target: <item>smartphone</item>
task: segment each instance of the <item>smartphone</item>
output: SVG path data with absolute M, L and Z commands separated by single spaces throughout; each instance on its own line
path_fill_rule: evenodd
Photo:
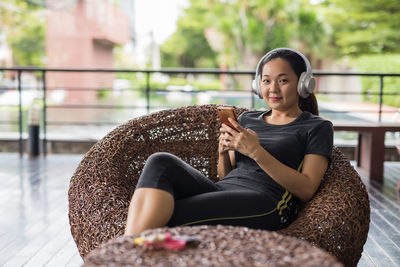
M 219 106 L 217 108 L 217 112 L 220 120 L 221 122 L 236 130 L 238 130 L 229 122 L 228 118 L 232 118 L 233 120 L 238 121 L 233 107 Z

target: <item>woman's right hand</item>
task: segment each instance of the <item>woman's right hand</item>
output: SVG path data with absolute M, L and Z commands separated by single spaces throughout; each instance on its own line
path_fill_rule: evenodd
M 232 150 L 228 145 L 230 141 L 228 139 L 230 135 L 223 126 L 220 129 L 219 143 L 218 150 L 219 154 L 218 167 L 218 175 L 220 179 L 223 179 L 234 167 L 234 154 Z M 228 127 L 230 126 L 225 126 Z
M 229 141 L 228 142 L 227 138 L 229 134 L 224 128 L 225 127 L 221 127 L 220 130 L 219 142 L 219 146 L 218 151 L 220 155 L 224 154 L 228 155 L 228 153 L 227 153 L 230 149 L 227 145 Z

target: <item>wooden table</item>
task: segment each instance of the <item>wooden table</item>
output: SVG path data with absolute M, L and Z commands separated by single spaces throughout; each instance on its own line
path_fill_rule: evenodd
M 383 173 L 385 150 L 385 132 L 395 132 L 400 131 L 400 123 L 379 123 L 357 122 L 347 122 L 334 122 L 334 131 L 354 131 L 358 132 L 358 141 L 355 153 L 355 159 L 357 162 L 357 169 L 360 173 L 362 175 L 370 179 L 379 181 L 383 181 Z

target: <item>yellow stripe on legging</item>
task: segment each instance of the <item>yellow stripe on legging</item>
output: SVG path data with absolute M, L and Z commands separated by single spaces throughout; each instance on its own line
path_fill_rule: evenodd
M 186 226 L 194 224 L 207 222 L 221 220 L 228 220 L 243 219 L 260 217 L 268 215 L 276 211 L 276 208 L 268 212 L 260 214 L 254 215 L 245 216 L 233 217 L 227 217 L 215 218 L 205 219 L 193 222 L 186 223 L 179 226 Z
M 289 193 L 289 197 L 285 200 L 285 202 L 283 206 L 279 208 L 279 215 L 282 215 L 282 211 L 286 208 L 287 208 L 287 205 L 291 198 L 292 198 L 292 194 Z
M 291 192 L 290 194 L 286 189 L 286 191 L 282 197 L 282 200 L 278 202 L 278 204 L 276 208 L 268 212 L 256 215 L 243 216 L 235 217 L 225 217 L 215 218 L 205 219 L 187 223 L 180 225 L 181 226 L 186 226 L 194 224 L 202 223 L 207 222 L 221 220 L 228 220 L 243 219 L 260 217 L 268 215 L 274 212 L 278 209 L 279 211 L 279 215 L 281 215 L 283 210 L 288 207 L 287 206 L 287 202 L 291 200 L 292 196 Z M 299 173 L 303 165 L 304 159 L 300 164 L 297 170 Z
M 293 195 L 286 190 L 283 196 L 282 195 L 282 200 L 278 202 L 277 207 L 277 208 L 279 211 L 279 215 L 281 215 L 283 210 L 288 207 L 287 206 L 288 202 L 291 200 L 292 196 Z M 299 165 L 298 169 L 296 170 L 299 172 L 301 171 L 303 166 L 304 160 L 304 158 Z
M 285 200 L 288 196 L 290 193 L 286 190 L 283 196 L 282 195 L 282 200 L 279 201 L 277 205 L 277 209 L 280 210 L 280 207 L 284 204 L 286 200 Z

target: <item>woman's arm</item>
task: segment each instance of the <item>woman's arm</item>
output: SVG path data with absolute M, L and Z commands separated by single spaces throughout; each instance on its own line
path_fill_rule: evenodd
M 226 146 L 225 145 L 225 141 L 227 137 L 228 134 L 222 126 L 220 130 L 219 142 L 219 146 L 218 150 L 219 156 L 217 168 L 218 175 L 220 179 L 224 178 L 235 166 L 235 162 L 234 151 L 230 148 Z
M 219 154 L 218 165 L 217 169 L 218 173 L 219 179 L 223 179 L 234 167 L 234 151 L 228 151 L 228 152 L 223 154 Z
M 310 200 L 318 188 L 325 173 L 328 166 L 328 160 L 325 156 L 314 154 L 309 154 L 305 155 L 301 173 L 285 165 L 272 156 L 271 154 L 260 146 L 251 156 L 264 171 L 270 175 L 270 177 L 293 194 L 305 202 Z
M 233 121 L 230 122 L 238 129 L 238 133 L 229 127 L 223 126 L 226 131 L 231 135 L 224 141 L 224 145 L 233 149 L 234 149 L 256 161 L 259 166 L 273 179 L 283 187 L 303 201 L 307 201 L 311 199 L 317 189 L 328 166 L 328 160 L 325 156 L 313 154 L 309 154 L 305 156 L 302 171 L 301 173 L 283 164 L 275 158 L 259 144 L 257 133 L 249 129 L 245 129 L 239 124 Z

